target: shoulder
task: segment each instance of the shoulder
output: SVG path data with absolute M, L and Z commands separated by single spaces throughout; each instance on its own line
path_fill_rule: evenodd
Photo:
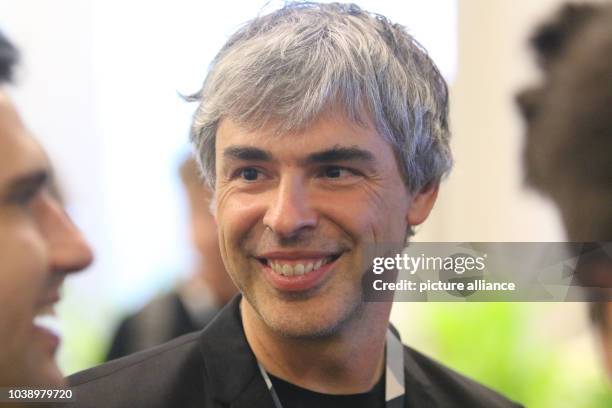
M 492 408 L 521 407 L 521 405 L 510 400 L 493 390 L 463 375 L 409 347 L 404 346 L 404 358 L 407 389 L 413 389 L 421 387 L 428 394 L 427 398 L 434 401 L 431 405 L 446 407 L 483 407 Z
M 180 304 L 180 299 L 176 290 L 174 290 L 157 296 L 152 299 L 136 312 L 125 318 L 124 322 L 130 325 L 138 324 L 144 321 L 150 323 L 155 320 L 159 321 L 160 315 L 164 315 L 173 314 Z
M 191 325 L 183 331 L 177 331 L 174 326 L 177 320 L 185 320 L 181 314 L 182 310 L 176 290 L 154 298 L 136 312 L 126 317 L 120 322 L 114 335 L 106 357 L 107 361 L 112 360 L 158 345 L 181 335 L 199 329 Z
M 75 397 L 76 403 L 71 403 L 70 407 L 121 407 L 125 406 L 142 407 L 189 406 L 198 400 L 202 404 L 204 383 L 204 365 L 199 350 L 198 341 L 200 333 L 191 333 L 157 347 L 106 363 L 68 377 L 69 383 Z

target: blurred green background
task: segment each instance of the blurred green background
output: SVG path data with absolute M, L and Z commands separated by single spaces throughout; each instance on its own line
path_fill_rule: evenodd
M 423 304 L 396 304 L 393 319 L 401 329 L 404 342 L 441 361 L 460 372 L 493 388 L 528 407 L 572 407 L 607 408 L 612 407 L 612 390 L 605 377 L 603 366 L 599 360 L 597 340 L 593 328 L 588 325 L 585 304 L 529 303 L 427 303 Z

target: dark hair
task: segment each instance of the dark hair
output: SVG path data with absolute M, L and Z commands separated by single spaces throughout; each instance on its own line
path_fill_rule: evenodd
M 584 26 L 588 24 L 597 13 L 599 8 L 591 4 L 567 4 L 560 9 L 552 20 L 545 22 L 538 27 L 530 39 L 530 44 L 537 54 L 536 56 L 541 67 L 546 70 L 563 56 L 568 44 Z
M 527 183 L 554 200 L 560 209 L 569 239 L 575 241 L 612 241 L 612 151 L 612 117 L 609 110 L 612 105 L 612 6 L 592 5 L 570 5 L 561 9 L 554 19 L 540 26 L 532 37 L 531 44 L 535 50 L 545 78 L 540 85 L 523 92 L 518 96 L 518 103 L 527 122 L 527 136 L 525 144 L 524 157 Z
M 612 241 L 612 116 L 609 111 L 612 106 L 612 6 L 580 4 L 563 6 L 554 18 L 538 27 L 530 41 L 544 75 L 542 83 L 521 93 L 516 100 L 527 123 L 527 135 L 524 151 L 524 160 L 527 183 L 553 199 L 560 209 L 569 239 L 575 241 Z M 591 318 L 597 326 L 605 329 L 607 304 L 600 296 L 609 296 L 612 261 L 608 257 L 575 270 L 578 278 L 587 289 L 587 294 L 593 301 L 590 306 Z
M 529 40 L 529 44 L 535 53 L 536 62 L 544 75 L 543 83 L 521 91 L 517 97 L 518 106 L 525 120 L 529 123 L 535 118 L 547 89 L 550 72 L 558 61 L 562 58 L 570 42 L 577 34 L 597 13 L 598 8 L 590 4 L 567 4 L 559 9 L 554 17 L 540 24 L 534 31 Z M 531 175 L 528 171 L 527 178 L 529 183 Z
M 18 51 L 15 47 L 0 30 L 0 83 L 11 82 L 13 78 L 13 73 L 14 67 L 18 61 L 19 57 Z

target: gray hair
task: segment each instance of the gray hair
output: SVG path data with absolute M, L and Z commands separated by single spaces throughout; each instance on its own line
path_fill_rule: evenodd
M 371 120 L 377 131 L 393 146 L 403 179 L 412 193 L 443 177 L 452 168 L 452 158 L 449 146 L 448 109 L 448 92 L 446 84 L 435 65 L 421 45 L 406 32 L 405 28 L 389 21 L 386 17 L 364 11 L 355 4 L 294 2 L 268 15 L 260 16 L 248 22 L 232 35 L 212 62 L 201 90 L 188 99 L 201 102 L 194 115 L 191 135 L 205 180 L 214 190 L 215 170 L 215 139 L 219 121 L 225 117 L 252 131 L 269 125 L 278 135 L 304 130 L 328 110 L 339 107 L 349 120 L 362 125 Z

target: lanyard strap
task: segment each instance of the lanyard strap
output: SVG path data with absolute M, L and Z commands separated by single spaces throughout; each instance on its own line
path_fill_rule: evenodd
M 404 407 L 404 396 L 405 392 L 403 347 L 400 339 L 388 329 L 386 344 L 386 382 L 385 386 L 386 402 L 386 408 L 400 408 Z M 259 369 L 268 388 L 276 408 L 283 408 L 278 396 L 274 388 L 270 377 L 260 363 L 258 362 Z

